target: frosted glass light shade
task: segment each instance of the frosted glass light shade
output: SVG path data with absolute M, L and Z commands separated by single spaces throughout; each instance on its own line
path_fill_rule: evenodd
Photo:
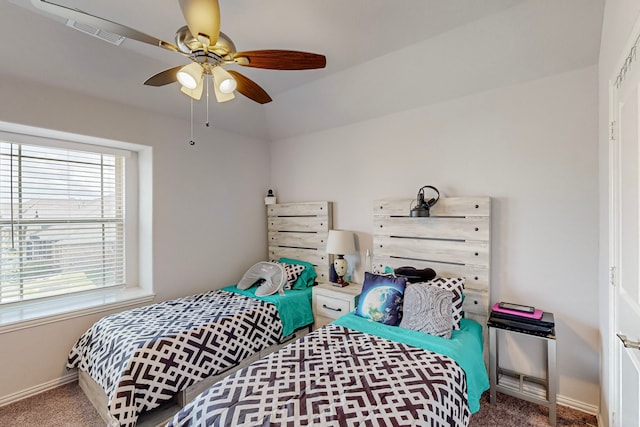
M 188 89 L 192 90 L 196 88 L 202 79 L 203 72 L 202 67 L 200 64 L 193 62 L 185 66 L 180 69 L 177 74 L 177 78 L 181 85 Z
M 216 84 L 214 82 L 214 92 L 216 99 L 219 103 L 226 102 L 234 99 L 235 97 L 234 93 L 222 93 Z
M 236 83 L 235 79 L 226 79 L 221 82 L 219 86 L 220 86 L 220 91 L 223 93 L 231 93 L 235 91 L 237 87 L 237 83 Z
M 214 81 L 214 85 L 216 85 L 220 92 L 224 94 L 228 94 L 232 93 L 236 90 L 237 86 L 237 82 L 230 73 L 220 66 L 212 68 L 212 72 Z
M 203 87 L 204 85 L 202 79 L 197 86 L 193 89 L 189 89 L 183 86 L 181 87 L 181 91 L 186 94 L 190 97 L 196 100 L 200 100 L 203 92 Z

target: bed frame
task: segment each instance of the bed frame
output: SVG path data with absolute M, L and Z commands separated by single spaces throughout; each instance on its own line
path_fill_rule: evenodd
M 275 204 L 268 206 L 268 231 L 269 253 L 270 259 L 276 259 L 283 257 L 304 260 L 313 264 L 318 275 L 317 282 L 324 282 L 329 281 L 330 257 L 325 252 L 328 233 L 332 226 L 332 203 L 327 201 L 320 202 Z
M 491 219 L 491 199 L 487 197 L 452 197 L 442 198 L 430 209 L 431 217 L 410 217 L 409 212 L 416 199 L 383 199 L 375 201 L 373 211 L 373 252 L 372 263 L 376 271 L 382 271 L 386 265 L 395 268 L 405 266 L 412 266 L 418 268 L 433 268 L 440 277 L 465 277 L 465 299 L 463 304 L 464 316 L 474 320 L 483 325 L 485 363 L 488 359 L 488 340 L 486 324 L 490 311 Z
M 283 257 L 307 261 L 314 265 L 319 281 L 328 281 L 330 260 L 325 251 L 328 233 L 332 226 L 332 203 L 327 201 L 288 203 L 267 205 L 268 252 L 270 260 Z M 293 340 L 305 335 L 308 331 L 305 327 L 284 338 L 281 342 L 264 349 L 244 360 L 237 365 L 219 374 L 203 379 L 177 394 L 172 401 L 141 415 L 138 419 L 137 426 L 143 427 L 156 426 L 164 426 L 169 419 L 196 396 L 222 378 L 279 349 Z M 108 399 L 102 387 L 83 371 L 78 370 L 79 385 L 105 422 L 110 426 L 114 423 L 107 410 Z

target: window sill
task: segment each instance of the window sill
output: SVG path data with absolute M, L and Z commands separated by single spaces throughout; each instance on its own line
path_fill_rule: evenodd
M 69 296 L 50 301 L 29 303 L 18 306 L 0 308 L 0 334 L 43 325 L 93 314 L 149 303 L 154 299 L 155 294 L 139 288 L 117 289 L 96 293 L 74 296 Z

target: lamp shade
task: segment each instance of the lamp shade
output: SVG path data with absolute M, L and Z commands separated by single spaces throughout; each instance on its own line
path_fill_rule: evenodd
M 203 71 L 202 66 L 197 63 L 193 62 L 181 68 L 177 73 L 177 80 L 185 87 L 192 90 L 196 88 L 202 79 Z
M 217 66 L 212 69 L 212 71 L 214 82 L 217 85 L 221 92 L 226 94 L 231 93 L 237 88 L 237 82 L 230 73 L 220 66 Z
M 326 252 L 330 254 L 341 255 L 354 253 L 356 252 L 355 247 L 354 235 L 352 231 L 338 230 L 330 230 L 327 241 Z
M 226 77 L 227 72 L 220 67 L 218 65 L 212 69 L 212 73 L 214 92 L 216 99 L 219 103 L 229 101 L 235 98 L 234 92 L 225 93 L 220 90 L 220 82 L 224 81 Z
M 200 80 L 199 84 L 193 89 L 188 89 L 187 87 L 183 86 L 181 87 L 181 91 L 190 97 L 196 100 L 200 100 L 203 92 L 203 87 L 204 85 L 202 80 Z

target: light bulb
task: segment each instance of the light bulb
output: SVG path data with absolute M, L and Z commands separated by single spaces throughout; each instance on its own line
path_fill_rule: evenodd
M 179 71 L 177 77 L 178 79 L 181 84 L 186 88 L 192 90 L 196 88 L 197 86 L 197 82 L 192 76 L 185 72 Z
M 225 102 L 235 98 L 234 91 L 237 85 L 236 81 L 230 73 L 220 66 L 212 67 L 212 72 L 214 83 L 214 92 L 218 102 Z
M 202 68 L 198 63 L 192 62 L 179 70 L 176 76 L 178 80 L 185 88 L 193 90 L 197 87 L 202 77 L 203 72 Z
M 237 87 L 237 82 L 232 78 L 227 78 L 222 81 L 219 86 L 220 91 L 227 94 L 235 91 Z

